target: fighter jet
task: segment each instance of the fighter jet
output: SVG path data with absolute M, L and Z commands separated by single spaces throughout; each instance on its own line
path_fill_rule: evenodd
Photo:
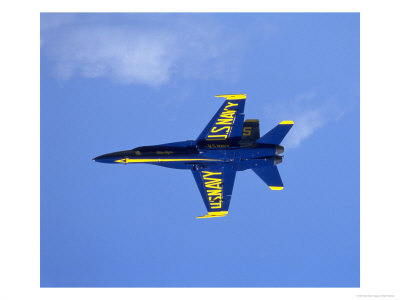
M 215 96 L 225 98 L 225 101 L 201 133 L 196 140 L 183 141 L 157 145 L 139 147 L 129 150 L 114 152 L 95 157 L 93 160 L 97 162 L 119 164 L 127 164 L 146 163 L 170 168 L 191 170 L 207 210 L 208 214 L 196 218 L 222 217 L 227 215 L 231 198 L 236 172 L 251 169 L 268 185 L 271 190 L 282 190 L 284 186 L 276 166 L 282 162 L 283 157 L 278 154 L 284 153 L 284 147 L 280 145 L 286 135 L 293 125 L 293 121 L 287 120 L 280 123 L 260 138 L 259 120 L 255 119 L 244 120 L 244 113 L 246 94 L 228 94 Z

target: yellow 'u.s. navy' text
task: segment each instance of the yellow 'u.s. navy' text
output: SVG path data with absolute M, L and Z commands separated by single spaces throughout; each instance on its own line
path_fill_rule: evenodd
M 222 177 L 222 172 L 218 172 L 202 171 L 202 175 L 204 182 L 208 199 L 210 204 L 211 209 L 217 209 L 222 207 L 222 179 L 217 177 Z
M 209 133 L 206 138 L 208 140 L 226 140 L 228 137 L 230 133 L 234 123 L 235 117 L 237 110 L 232 109 L 230 108 L 234 108 L 239 105 L 237 104 L 239 103 L 228 102 L 224 109 L 221 113 L 219 117 L 214 125 L 211 129 Z

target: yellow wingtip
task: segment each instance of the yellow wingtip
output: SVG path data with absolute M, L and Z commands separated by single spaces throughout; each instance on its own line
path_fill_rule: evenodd
M 281 190 L 285 187 L 282 186 L 269 186 L 271 190 Z
M 224 95 L 217 95 L 214 97 L 222 97 L 227 99 L 228 100 L 241 100 L 246 99 L 247 94 L 226 94 Z
M 291 120 L 286 120 L 279 123 L 282 125 L 292 125 L 295 123 Z
M 195 217 L 198 218 L 206 218 L 219 217 L 223 217 L 227 215 L 228 213 L 228 211 L 218 211 L 214 212 L 208 212 L 208 214 L 203 216 Z

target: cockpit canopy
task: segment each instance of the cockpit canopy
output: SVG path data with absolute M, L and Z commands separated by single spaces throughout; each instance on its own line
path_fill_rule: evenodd
M 161 145 L 158 145 L 154 146 L 144 146 L 135 148 L 131 150 L 131 155 L 138 156 L 149 156 L 170 155 L 178 155 L 197 154 L 199 153 L 196 147 L 178 147 Z

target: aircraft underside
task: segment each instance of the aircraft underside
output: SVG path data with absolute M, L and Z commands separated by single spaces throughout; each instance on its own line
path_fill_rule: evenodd
M 276 165 L 282 162 L 282 158 L 279 154 L 283 153 L 284 149 L 280 144 L 293 125 L 293 121 L 284 121 L 260 138 L 259 121 L 255 119 L 244 120 L 244 107 L 246 98 L 246 94 L 234 94 L 232 95 L 222 95 L 216 97 L 224 97 L 226 100 L 196 140 L 185 141 L 159 145 L 138 147 L 131 150 L 120 151 L 106 154 L 93 158 L 98 162 L 117 164 L 129 164 L 146 163 L 174 169 L 188 169 L 192 172 L 208 212 L 208 214 L 200 218 L 219 217 L 224 216 L 228 213 L 236 172 L 251 169 L 273 190 L 283 190 L 283 184 Z

